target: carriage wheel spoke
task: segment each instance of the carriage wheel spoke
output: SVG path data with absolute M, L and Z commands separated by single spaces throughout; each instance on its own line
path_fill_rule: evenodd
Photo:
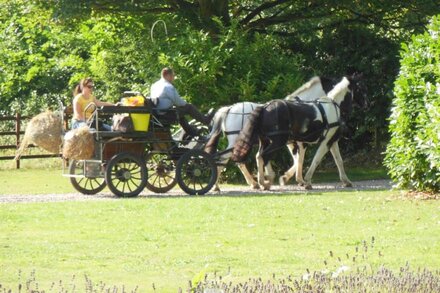
M 154 177 L 152 176 L 154 179 L 152 183 L 154 185 L 157 181 L 157 180 L 161 178 L 159 176 L 155 174 Z
M 133 189 L 131 188 L 130 183 L 131 182 L 132 182 L 131 180 L 130 182 L 126 182 L 126 185 L 129 191 L 132 192 Z

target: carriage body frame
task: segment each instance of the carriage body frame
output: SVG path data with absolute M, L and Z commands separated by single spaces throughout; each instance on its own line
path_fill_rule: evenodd
M 146 188 L 156 193 L 164 193 L 170 191 L 177 183 L 187 194 L 203 194 L 209 191 L 217 180 L 217 168 L 213 157 L 203 151 L 204 141 L 199 139 L 181 140 L 181 130 L 172 132 L 172 125 L 178 121 L 163 121 L 160 115 L 150 107 L 110 106 L 103 106 L 96 108 L 92 119 L 87 122 L 92 129 L 107 117 L 117 114 L 149 114 L 150 122 L 147 131 L 102 131 L 97 128 L 92 131 L 95 143 L 95 157 L 85 160 L 72 160 L 67 169 L 63 164 L 63 176 L 69 177 L 74 188 L 83 194 L 94 194 L 100 192 L 107 186 L 116 196 L 127 197 L 136 196 Z M 136 179 L 134 186 L 128 184 Z M 118 185 L 127 185 L 127 189 Z M 174 108 L 166 111 L 176 111 Z

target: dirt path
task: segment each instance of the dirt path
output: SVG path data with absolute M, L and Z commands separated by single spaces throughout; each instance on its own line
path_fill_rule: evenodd
M 267 194 L 300 193 L 322 193 L 336 191 L 385 190 L 391 189 L 391 182 L 388 180 L 368 180 L 366 181 L 359 181 L 353 182 L 355 187 L 349 188 L 343 188 L 339 182 L 335 183 L 316 183 L 313 190 L 305 190 L 303 188 L 296 185 L 280 186 L 273 186 L 270 191 L 252 190 L 246 186 L 223 186 L 222 192 L 210 192 L 205 195 L 212 196 L 241 196 L 259 194 Z M 98 200 L 125 200 L 115 196 L 108 191 L 103 192 L 95 195 L 84 195 L 79 193 L 59 194 L 47 194 L 25 195 L 0 195 L 0 204 L 5 203 L 22 203 L 45 202 L 81 201 Z M 163 197 L 170 197 L 187 196 L 180 189 L 176 188 L 165 194 L 155 194 L 147 191 L 138 196 L 142 198 L 154 197 L 158 198 Z

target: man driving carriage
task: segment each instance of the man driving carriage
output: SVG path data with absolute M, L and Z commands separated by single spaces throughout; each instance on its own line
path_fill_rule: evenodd
M 156 105 L 156 110 L 160 113 L 161 110 L 167 110 L 175 106 L 178 113 L 177 118 L 174 113 L 162 111 L 164 115 L 174 115 L 171 119 L 175 119 L 178 118 L 179 123 L 188 135 L 193 136 L 198 136 L 199 134 L 197 129 L 189 124 L 187 120 L 183 116 L 188 115 L 194 119 L 206 125 L 209 125 L 215 113 L 214 109 L 211 109 L 205 116 L 193 105 L 185 101 L 178 93 L 173 84 L 175 77 L 173 69 L 169 67 L 164 67 L 161 72 L 161 79 L 157 81 L 151 86 L 150 97 Z

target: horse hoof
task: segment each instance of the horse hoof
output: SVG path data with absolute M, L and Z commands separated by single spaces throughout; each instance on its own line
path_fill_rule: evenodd
M 349 187 L 347 188 L 353 187 L 353 184 L 350 182 L 344 182 L 343 185 L 343 187 Z
M 270 190 L 271 185 L 270 182 L 265 181 L 262 185 L 261 188 L 263 190 Z
M 256 190 L 260 189 L 260 186 L 257 184 L 253 184 L 252 183 L 251 188 Z
M 220 192 L 221 191 L 219 187 L 217 185 L 213 190 L 213 191 L 218 192 Z
M 301 187 L 306 185 L 306 183 L 302 181 L 299 181 L 298 184 L 298 186 L 302 186 Z
M 271 176 L 267 176 L 266 178 L 268 182 L 269 181 L 271 185 L 275 182 L 275 177 Z
M 307 184 L 303 187 L 307 190 L 312 190 L 313 189 L 311 184 Z

